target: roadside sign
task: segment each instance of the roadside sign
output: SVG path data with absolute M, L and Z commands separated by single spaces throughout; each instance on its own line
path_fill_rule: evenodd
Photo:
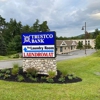
M 22 49 L 23 57 L 25 58 L 29 57 L 36 58 L 43 58 L 41 57 L 46 58 L 55 58 L 56 56 L 56 33 L 54 32 L 30 32 L 26 33 L 22 33 Z

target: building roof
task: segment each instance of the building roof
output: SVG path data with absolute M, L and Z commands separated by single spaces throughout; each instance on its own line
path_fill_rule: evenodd
M 67 46 L 76 45 L 78 43 L 76 41 L 66 40 L 56 40 L 56 46 Z

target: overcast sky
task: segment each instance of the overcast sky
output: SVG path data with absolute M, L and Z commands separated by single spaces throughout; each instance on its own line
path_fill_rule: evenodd
M 42 21 L 47 21 L 48 23 L 48 25 L 51 31 L 56 31 L 58 37 L 59 36 L 64 36 L 68 37 L 72 36 L 76 36 L 84 33 L 84 30 L 81 30 L 82 26 L 84 26 L 86 21 L 87 25 L 87 27 L 86 27 L 88 32 L 94 31 L 96 28 L 100 29 L 100 0 L 0 0 L 0 15 L 8 21 L 10 20 L 10 18 L 16 19 L 17 21 L 21 21 L 23 25 L 29 24 L 28 25 L 32 26 L 36 19 L 39 19 L 40 23 L 44 22 Z

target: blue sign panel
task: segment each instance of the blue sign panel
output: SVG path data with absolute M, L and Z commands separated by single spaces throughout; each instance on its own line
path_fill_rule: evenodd
M 22 46 L 23 56 L 24 58 L 28 57 L 37 58 L 52 58 L 56 57 L 56 33 L 54 32 L 29 32 L 27 33 L 22 33 Z
M 30 32 L 26 33 L 22 33 L 22 45 L 54 45 L 55 43 L 55 39 L 56 37 L 55 32 Z

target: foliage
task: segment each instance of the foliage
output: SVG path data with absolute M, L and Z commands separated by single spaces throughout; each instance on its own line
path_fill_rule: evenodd
M 19 58 L 20 57 L 18 53 L 14 55 L 13 54 L 13 58 Z
M 10 74 L 11 73 L 9 69 L 7 69 L 6 72 L 6 74 Z
M 26 71 L 27 73 L 32 75 L 35 76 L 37 75 L 38 70 L 37 69 L 33 67 L 30 67 L 26 69 Z
M 71 80 L 73 79 L 73 76 L 69 75 L 68 74 L 68 79 Z
M 60 82 L 64 82 L 65 81 L 65 77 L 62 76 L 58 79 Z
M 18 75 L 17 78 L 17 79 L 19 82 L 24 81 L 24 77 L 22 75 Z
M 14 64 L 12 70 L 11 71 L 12 75 L 17 75 L 19 71 L 19 65 L 18 64 Z
M 2 74 L 3 73 L 7 73 L 6 72 L 7 69 L 1 69 Z
M 40 25 L 39 31 L 44 32 L 46 32 L 50 30 L 48 26 L 47 25 L 47 21 L 45 21 L 41 24 Z
M 8 74 L 4 74 L 3 79 L 6 79 L 10 77 L 12 75 Z
M 97 29 L 95 29 L 95 33 L 94 31 L 93 35 L 94 40 L 100 33 L 100 31 Z
M 32 78 L 34 77 L 30 76 L 29 79 L 35 82 L 37 81 L 37 78 Z
M 4 56 L 5 54 L 6 56 L 7 51 L 6 44 L 4 40 L 4 39 L 0 33 L 0 55 Z
M 53 78 L 51 78 L 47 77 L 47 82 L 52 83 L 54 82 Z
M 46 76 L 42 76 L 41 79 L 42 80 L 46 80 L 47 77 Z
M 61 73 L 62 73 L 62 77 L 63 77 L 67 76 L 68 72 L 64 69 L 60 69 Z
M 82 49 L 83 47 L 83 43 L 79 41 L 77 47 L 77 49 Z
M 17 19 L 12 19 L 11 17 L 9 22 L 6 22 L 4 18 L 0 16 L 0 34 L 1 32 L 3 37 L 2 39 L 0 35 L 0 41 L 1 43 L 0 48 L 1 46 L 0 51 L 0 55 L 4 55 L 5 54 L 6 56 L 6 52 L 8 54 L 13 54 L 13 52 L 14 52 L 18 53 L 22 51 L 21 38 L 21 33 L 26 32 L 45 32 L 49 31 L 49 28 L 47 24 L 47 21 L 44 21 L 40 24 L 38 19 L 36 19 L 35 23 L 34 21 L 32 26 L 26 25 L 21 25 L 23 24 L 19 21 L 18 23 L 16 20 Z
M 4 73 L 0 73 L 0 77 L 3 77 L 4 75 Z
M 100 49 L 100 33 L 96 38 L 95 43 L 95 47 L 96 49 Z
M 49 70 L 51 71 L 48 71 L 49 76 L 47 77 L 51 78 L 54 78 L 56 76 L 56 72 Z

